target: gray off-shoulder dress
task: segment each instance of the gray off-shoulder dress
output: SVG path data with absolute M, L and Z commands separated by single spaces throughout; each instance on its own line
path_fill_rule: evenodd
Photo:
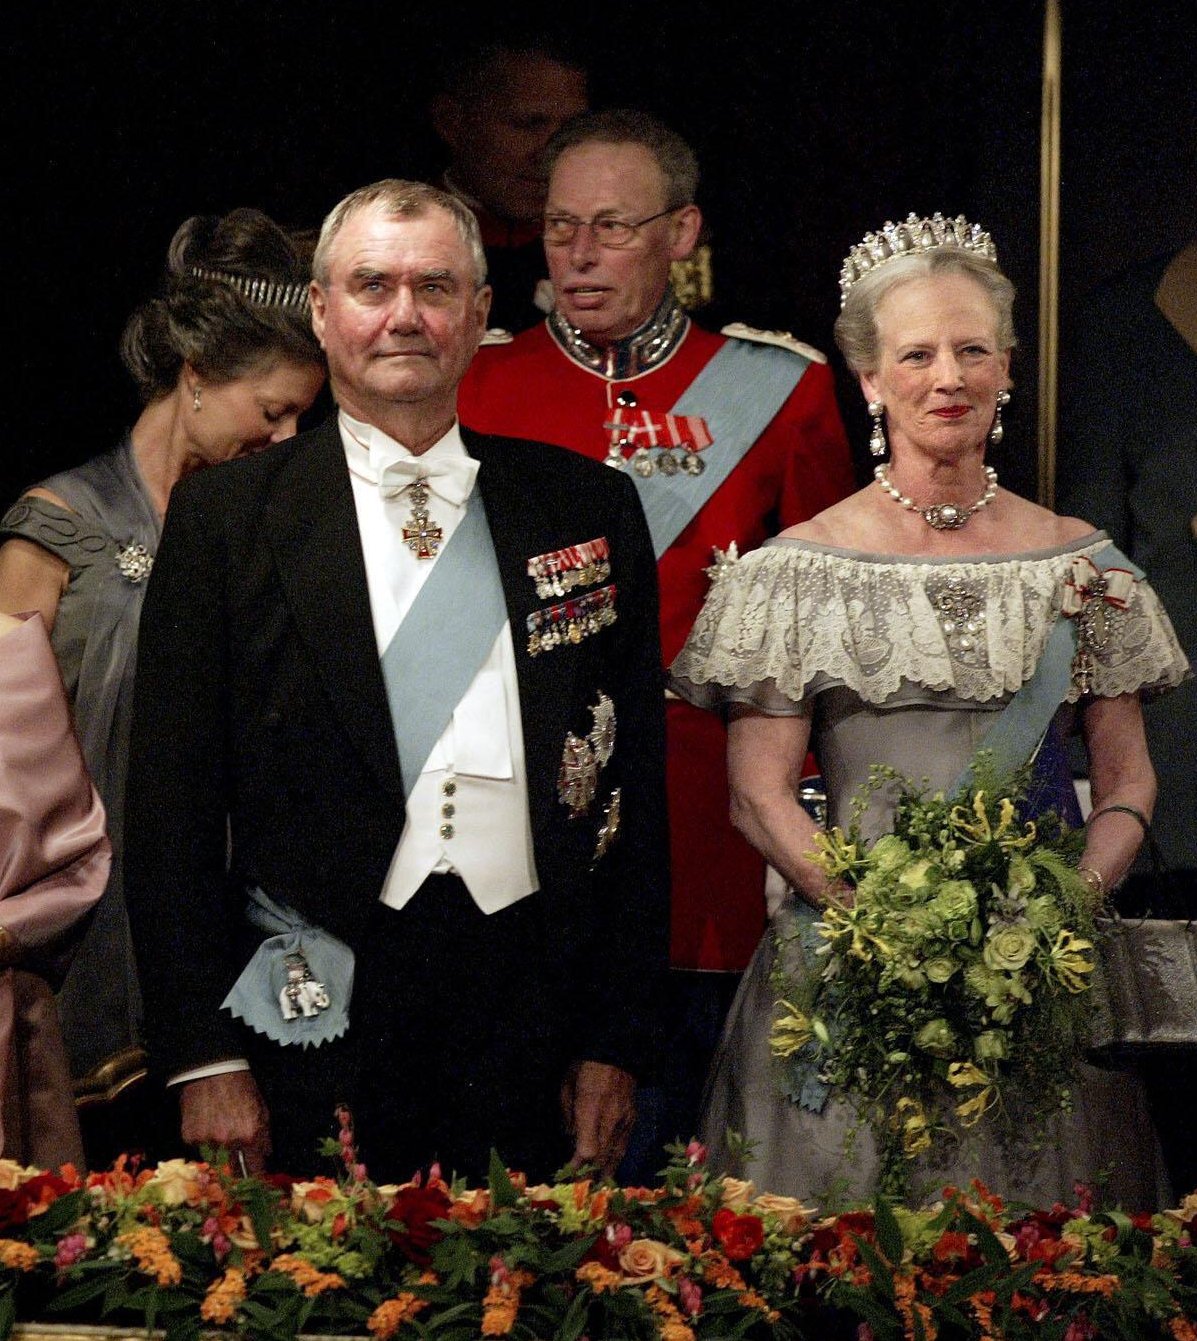
M 812 746 L 826 784 L 829 824 L 847 824 L 852 800 L 874 763 L 886 763 L 933 789 L 950 789 L 1011 697 L 1032 676 L 1060 610 L 1062 588 L 1076 556 L 1096 556 L 1109 540 L 1096 532 L 1067 546 L 1020 554 L 970 558 L 967 562 L 866 554 L 780 537 L 721 569 L 670 677 L 672 688 L 690 701 L 717 711 L 741 702 L 769 715 L 809 715 Z M 879 1167 L 870 1134 L 862 1129 L 847 1156 L 843 1141 L 854 1119 L 848 1103 L 814 1083 L 795 1102 L 782 1094 L 768 1044 L 776 997 L 770 982 L 777 932 L 792 932 L 800 907 L 791 892 L 777 909 L 738 991 L 706 1088 L 701 1133 L 717 1166 L 773 1192 L 817 1199 L 870 1196 Z M 1169 1190 L 1137 1076 L 1083 1065 L 1073 1114 L 1055 1119 L 1036 1156 L 1013 1159 L 982 1139 L 939 1166 L 917 1165 L 911 1195 L 933 1195 L 947 1181 L 964 1187 L 976 1176 L 1009 1197 L 1045 1204 L 1073 1198 L 1074 1183 L 1100 1184 L 1107 1198 L 1141 1210 L 1157 1206 Z M 1191 673 L 1165 613 L 1147 583 L 1139 582 L 1098 657 L 1095 694 L 1155 693 L 1179 683 Z M 889 826 L 893 799 L 884 790 L 874 793 L 864 817 L 865 837 L 876 837 Z M 739 1167 L 724 1138 L 728 1127 L 753 1144 L 752 1161 Z M 1057 715 L 1056 727 L 1067 730 L 1080 695 L 1074 687 Z M 802 952 L 787 936 L 787 954 Z
M 0 521 L 0 543 L 18 537 L 39 545 L 68 564 L 70 578 L 57 610 L 50 641 L 70 698 L 84 758 L 104 804 L 113 851 L 111 877 L 59 993 L 59 1009 L 77 1094 L 86 1099 L 111 1097 L 145 1069 L 141 1041 L 141 1001 L 123 891 L 123 808 L 139 618 L 146 585 L 162 526 L 127 438 L 114 450 L 41 482 L 41 486 L 67 502 L 69 510 L 32 495 L 21 496 Z

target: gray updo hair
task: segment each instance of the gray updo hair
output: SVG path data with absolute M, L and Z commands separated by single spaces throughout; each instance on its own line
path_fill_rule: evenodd
M 323 355 L 312 331 L 308 308 L 255 303 L 227 283 L 194 275 L 193 268 L 279 283 L 307 285 L 309 271 L 286 233 L 258 209 L 238 208 L 223 216 L 197 215 L 185 220 L 171 239 L 159 293 L 134 310 L 125 327 L 120 344 L 121 359 L 136 384 L 143 405 L 159 399 L 175 389 L 184 363 L 189 363 L 203 379 L 224 384 L 257 369 L 282 361 L 323 366 Z
M 992 261 L 956 246 L 942 246 L 932 251 L 896 257 L 866 273 L 853 284 L 834 327 L 834 338 L 849 368 L 856 374 L 876 372 L 879 360 L 879 340 L 875 313 L 882 299 L 894 289 L 907 282 L 940 274 L 959 274 L 975 280 L 985 292 L 993 307 L 997 321 L 997 345 L 1000 352 L 1010 351 L 1017 345 L 1013 322 L 1014 286 Z

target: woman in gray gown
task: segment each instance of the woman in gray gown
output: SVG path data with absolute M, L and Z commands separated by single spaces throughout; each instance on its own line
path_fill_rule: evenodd
M 142 600 L 173 485 L 184 475 L 290 437 L 324 381 L 324 364 L 309 323 L 306 268 L 285 233 L 257 209 L 237 209 L 222 217 L 196 216 L 181 224 L 170 244 L 161 292 L 134 312 L 125 329 L 121 354 L 140 394 L 144 409 L 117 448 L 43 481 L 22 495 L 0 522 L 0 612 L 41 612 L 69 694 L 84 756 L 106 808 L 113 851 L 112 875 L 60 992 L 59 1006 L 91 1163 L 107 1163 L 126 1142 L 142 1147 L 150 1135 L 138 1126 L 145 1100 L 128 1092 L 145 1073 L 140 999 L 122 889 L 121 826 L 137 629 Z M 180 665 L 180 692 L 186 693 L 187 668 Z
M 1058 516 L 999 487 L 985 450 L 1001 439 L 1001 408 L 1009 398 L 1013 292 L 987 234 L 963 221 L 910 218 L 855 247 L 844 264 L 836 339 L 869 404 L 874 455 L 890 454 L 868 487 L 721 570 L 671 676 L 673 689 L 695 703 L 728 712 L 733 819 L 789 886 L 772 918 L 783 934 L 813 922 L 828 893 L 827 878 L 810 857 L 816 825 L 797 798 L 807 747 L 814 751 L 826 782 L 829 823 L 846 825 L 853 796 L 880 762 L 936 789 L 950 790 L 1005 707 L 1034 674 L 1059 618 L 1066 580 L 1088 562 L 1108 568 L 1107 538 L 1083 520 Z M 809 1197 L 870 1195 L 877 1175 L 877 1153 L 866 1129 L 846 1156 L 844 1138 L 855 1117 L 847 1102 L 811 1078 L 794 1100 L 782 1095 L 768 1045 L 776 994 L 770 982 L 776 941 L 767 931 L 741 987 L 706 1092 L 702 1133 L 717 1163 L 771 1191 Z M 1175 685 L 1190 672 L 1165 614 L 1145 581 L 1136 581 L 1124 611 L 1111 609 L 1106 639 L 1069 678 L 1048 737 L 1079 728 L 1090 757 L 1093 803 L 1082 860 L 1083 874 L 1098 894 L 1114 888 L 1135 856 L 1156 787 L 1144 740 L 1139 696 Z M 1055 1118 L 1037 1157 L 1012 1159 L 993 1141 L 960 1148 L 940 1166 L 919 1165 L 911 1184 L 915 1195 L 980 1176 L 1005 1195 L 1049 1203 L 1102 1176 L 1108 1198 L 1148 1209 L 1168 1193 L 1137 1078 L 1083 1066 L 1072 1116 Z M 867 839 L 890 827 L 893 791 L 875 792 L 863 821 Z M 755 1146 L 746 1168 L 725 1142 L 729 1127 Z M 787 954 L 805 952 L 787 936 Z

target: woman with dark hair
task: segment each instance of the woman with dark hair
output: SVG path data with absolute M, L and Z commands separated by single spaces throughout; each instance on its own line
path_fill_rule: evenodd
M 71 699 L 84 756 L 106 807 L 114 850 L 111 878 L 60 993 L 59 1004 L 80 1106 L 111 1102 L 145 1074 L 140 998 L 122 891 L 121 826 L 138 618 L 172 488 L 186 473 L 258 450 L 292 435 L 325 380 L 322 356 L 309 325 L 306 270 L 286 234 L 257 209 L 237 209 L 222 217 L 196 216 L 186 220 L 171 239 L 161 291 L 133 313 L 122 337 L 121 354 L 144 406 L 124 440 L 112 451 L 44 480 L 23 494 L 0 522 L 0 611 L 42 613 Z

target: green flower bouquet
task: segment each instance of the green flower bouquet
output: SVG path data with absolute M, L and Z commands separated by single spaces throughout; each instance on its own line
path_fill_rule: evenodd
M 770 1045 L 787 1070 L 786 1089 L 796 1094 L 811 1071 L 849 1100 L 876 1135 L 882 1163 L 879 1190 L 899 1196 L 909 1189 L 911 1160 L 984 1124 L 1003 1142 L 1033 1141 L 1052 1112 L 1070 1108 L 1070 1079 L 1090 1033 L 1088 991 L 1096 960 L 1093 893 L 1076 869 L 1084 837 L 1050 812 L 1033 821 L 1020 819 L 1027 778 L 999 779 L 982 756 L 969 791 L 951 798 L 921 790 L 894 769 L 878 766 L 854 804 L 849 827 L 818 834 L 814 860 L 844 892 L 831 898 L 816 925 L 818 971 L 793 969 L 794 956 L 779 946 L 774 985 L 779 1000 Z M 868 846 L 861 838 L 861 821 L 874 791 L 892 787 L 898 796 L 892 830 Z

